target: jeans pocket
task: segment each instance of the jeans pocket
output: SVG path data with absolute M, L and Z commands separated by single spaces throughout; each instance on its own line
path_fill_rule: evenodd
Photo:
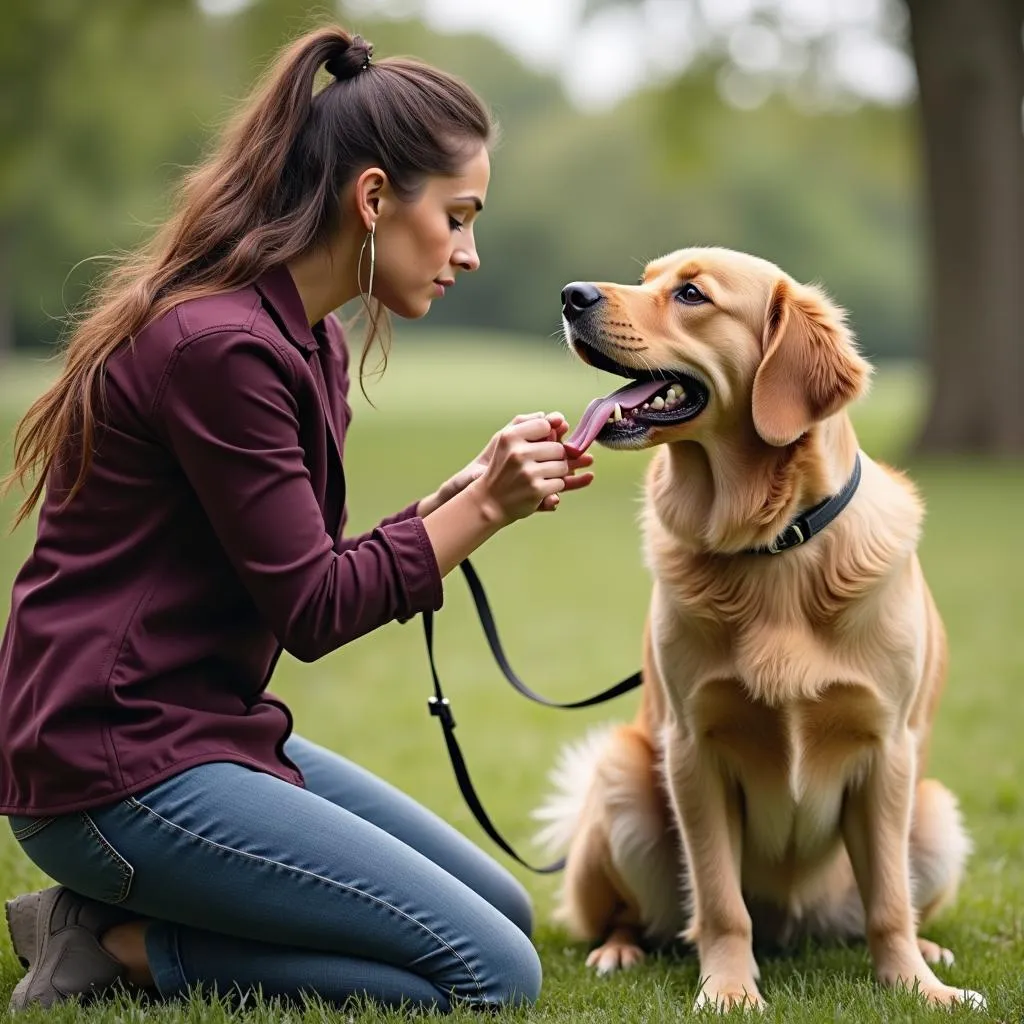
M 16 816 L 8 816 L 8 822 L 15 839 L 20 843 L 41 831 L 53 822 L 55 818 L 51 816 L 44 817 Z
M 10 819 L 11 828 L 24 853 L 49 877 L 77 893 L 107 903 L 122 903 L 128 896 L 134 874 L 133 868 L 98 827 L 92 815 L 83 811 L 47 818 L 14 817 Z

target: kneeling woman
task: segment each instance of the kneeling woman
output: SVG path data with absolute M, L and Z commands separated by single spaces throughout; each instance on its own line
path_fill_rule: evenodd
M 504 526 L 557 506 L 560 493 L 589 484 L 589 457 L 568 461 L 561 439 L 568 425 L 558 413 L 520 416 L 494 436 L 477 459 L 431 494 L 357 537 L 343 537 L 347 502 L 341 461 L 348 421 L 349 356 L 334 310 L 361 294 L 369 315 L 371 344 L 381 316 L 422 317 L 459 275 L 480 265 L 472 231 L 488 187 L 491 123 L 481 102 L 459 80 L 412 59 L 373 61 L 367 43 L 329 27 L 300 39 L 284 53 L 209 160 L 189 178 L 179 210 L 138 258 L 113 275 L 71 338 L 62 377 L 29 410 L 17 437 L 15 478 L 35 477 L 22 516 L 42 499 L 36 545 L 16 580 L 0 661 L 0 805 L 26 855 L 60 885 L 8 903 L 12 943 L 29 971 L 14 990 L 12 1009 L 105 991 L 118 981 L 172 997 L 194 987 L 317 995 L 336 1004 L 360 994 L 389 1005 L 498 1007 L 535 1001 L 542 983 L 527 894 L 511 875 L 426 809 L 353 763 L 294 734 L 288 710 L 265 691 L 281 649 L 309 662 L 386 623 L 441 606 L 443 576 Z M 334 79 L 314 90 L 321 67 Z

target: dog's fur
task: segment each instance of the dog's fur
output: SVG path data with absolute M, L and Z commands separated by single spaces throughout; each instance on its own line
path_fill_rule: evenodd
M 913 986 L 935 1004 L 982 997 L 943 984 L 927 962 L 952 962 L 952 953 L 916 935 L 917 926 L 954 898 L 969 847 L 953 795 L 938 782 L 923 777 L 928 741 L 946 670 L 945 633 L 916 554 L 923 504 L 905 477 L 862 454 L 863 480 L 846 510 L 811 542 L 773 556 L 743 552 L 772 543 L 796 514 L 840 490 L 850 475 L 859 446 L 846 408 L 867 386 L 870 368 L 858 353 L 842 312 L 816 287 L 801 285 L 769 262 L 727 250 L 696 247 L 650 263 L 639 286 L 598 283 L 603 298 L 566 329 L 570 345 L 581 338 L 627 368 L 687 371 L 709 387 L 709 406 L 687 424 L 651 430 L 645 446 L 659 445 L 646 476 L 643 532 L 653 589 L 645 632 L 642 701 L 633 724 L 609 727 L 566 751 L 554 776 L 558 790 L 537 813 L 546 845 L 568 851 L 559 915 L 575 936 L 596 944 L 587 961 L 603 972 L 629 966 L 648 948 L 683 934 L 697 949 L 703 983 L 697 1003 L 762 1005 L 752 940 L 784 943 L 799 935 L 841 939 L 865 936 L 880 981 Z M 711 301 L 691 307 L 676 298 L 683 284 L 693 282 Z

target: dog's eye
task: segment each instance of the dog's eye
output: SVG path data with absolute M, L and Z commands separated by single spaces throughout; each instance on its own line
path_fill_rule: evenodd
M 709 301 L 706 295 L 699 290 L 692 282 L 688 282 L 679 288 L 675 295 L 682 303 L 693 305 L 704 303 Z

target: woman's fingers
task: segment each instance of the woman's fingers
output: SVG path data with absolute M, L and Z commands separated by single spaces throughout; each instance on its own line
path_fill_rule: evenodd
M 541 411 L 536 412 L 516 415 L 511 422 L 513 425 L 517 425 L 528 420 L 542 418 L 546 415 Z
M 569 460 L 569 468 L 570 472 L 585 468 L 593 464 L 593 456 L 589 454 L 584 454 L 576 458 Z
M 505 427 L 499 436 L 505 438 L 507 442 L 522 440 L 533 443 L 545 441 L 551 441 L 552 444 L 556 443 L 551 437 L 553 429 L 547 419 L 543 417 L 526 417 Z M 558 448 L 563 447 L 559 443 Z
M 517 415 L 495 438 L 495 445 L 501 453 L 500 457 L 521 479 L 540 500 L 534 508 L 539 511 L 554 511 L 560 504 L 559 494 L 564 491 L 579 490 L 589 485 L 594 479 L 594 473 L 580 472 L 593 464 L 593 455 L 586 453 L 570 460 L 560 440 L 570 428 L 568 422 L 560 412 L 547 413 L 537 412 Z
M 585 473 L 578 475 L 570 475 L 565 478 L 565 491 L 575 491 L 587 486 L 594 480 L 594 473 Z

